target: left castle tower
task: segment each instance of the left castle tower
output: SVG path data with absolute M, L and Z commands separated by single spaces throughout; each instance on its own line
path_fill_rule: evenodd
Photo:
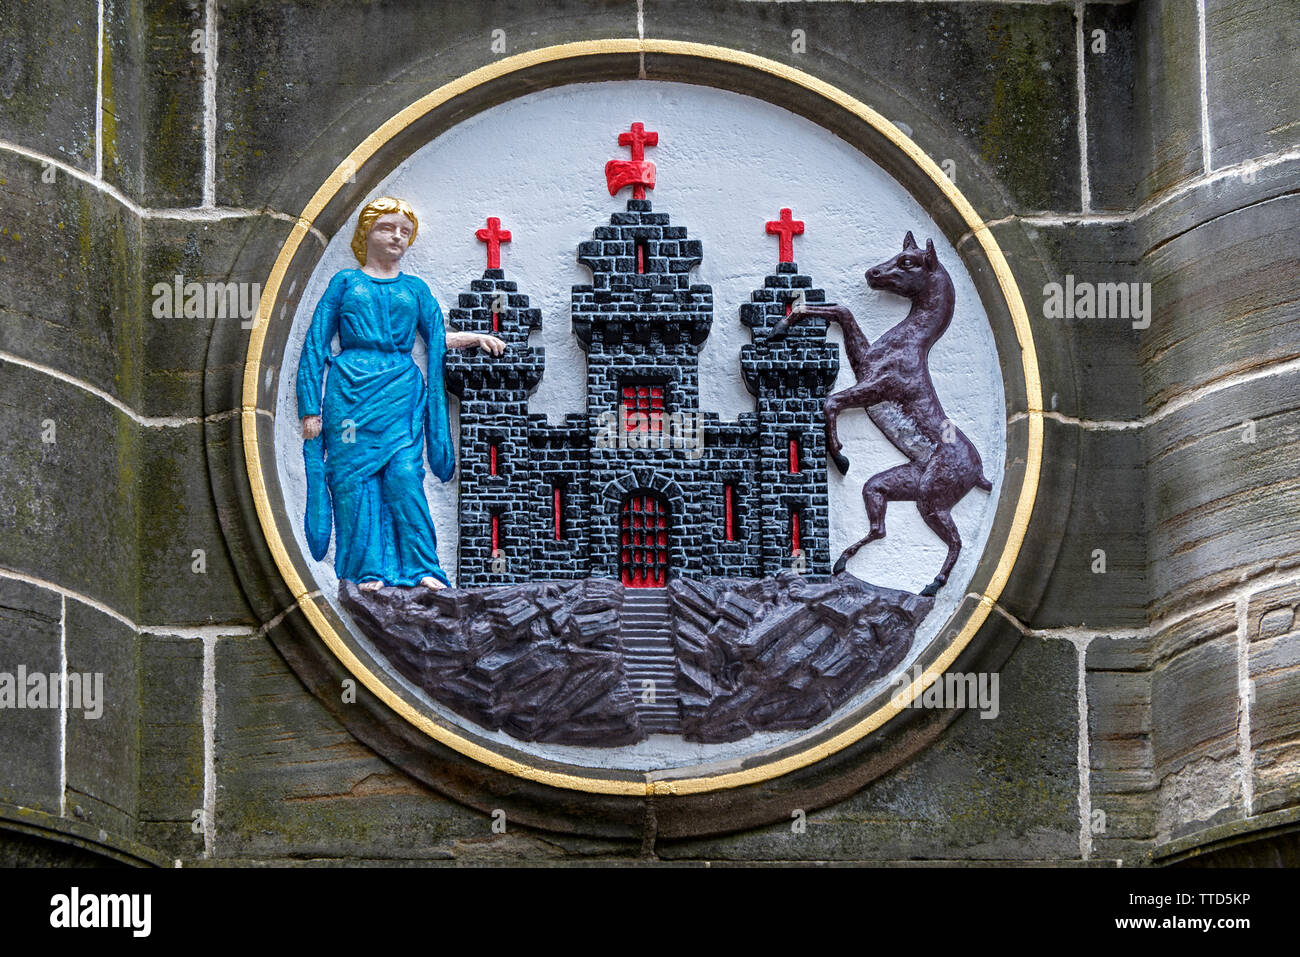
M 459 498 L 460 533 L 458 546 L 456 584 L 462 588 L 526 582 L 531 578 L 530 546 L 531 526 L 528 396 L 541 381 L 544 367 L 544 350 L 527 345 L 530 332 L 541 328 L 541 315 L 517 289 L 517 283 L 506 279 L 500 264 L 500 245 L 511 238 L 494 216 L 476 235 L 487 244 L 488 263 L 481 279 L 470 282 L 470 292 L 459 294 L 457 307 L 449 310 L 448 319 L 456 329 L 493 335 L 507 342 L 506 353 L 486 363 L 467 350 L 448 350 L 445 366 L 446 385 L 460 399 Z

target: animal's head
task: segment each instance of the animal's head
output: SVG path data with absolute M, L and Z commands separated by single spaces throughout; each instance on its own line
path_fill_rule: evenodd
M 934 272 L 947 274 L 938 261 L 932 240 L 927 240 L 926 249 L 920 250 L 910 230 L 904 237 L 902 250 L 892 258 L 867 270 L 865 275 L 870 288 L 890 292 L 911 299 L 929 288 Z

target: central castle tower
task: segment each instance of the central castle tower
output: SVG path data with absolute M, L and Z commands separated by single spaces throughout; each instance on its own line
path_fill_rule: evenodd
M 779 266 L 741 309 L 741 321 L 753 331 L 754 342 L 742 348 L 741 367 L 747 387 L 756 397 L 756 411 L 727 422 L 700 410 L 698 354 L 714 323 L 712 287 L 690 282 L 690 273 L 703 259 L 702 244 L 644 197 L 655 186 L 656 168 L 643 154 L 659 137 L 636 123 L 618 138 L 632 156 L 605 165 L 610 194 L 632 187 L 627 207 L 578 246 L 578 259 L 592 271 L 592 283 L 572 288 L 572 329 L 587 356 L 587 409 L 554 426 L 527 411 L 528 396 L 542 379 L 544 352 L 526 343 L 542 319 L 500 269 L 499 244 L 511 238 L 493 218 L 477 235 L 488 244 L 488 269 L 448 314 L 457 329 L 495 334 L 507 341 L 507 352 L 496 359 L 473 351 L 448 351 L 445 370 L 448 388 L 460 397 L 460 536 L 456 584 L 466 587 L 595 576 L 615 578 L 630 587 L 664 587 L 671 576 L 762 577 L 790 568 L 812 578 L 829 574 L 828 512 L 822 406 L 838 371 L 838 349 L 825 341 L 825 320 L 797 323 L 780 343 L 767 343 L 767 335 L 797 300 L 820 304 L 826 298 L 793 263 L 793 236 L 804 230 L 786 211 L 766 228 L 781 237 Z

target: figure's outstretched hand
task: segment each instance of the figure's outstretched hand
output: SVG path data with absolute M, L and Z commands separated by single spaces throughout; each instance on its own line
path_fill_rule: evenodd
M 477 346 L 487 352 L 495 356 L 501 355 L 504 351 L 506 347 L 506 343 L 499 338 L 485 334 L 478 336 Z
M 322 430 L 322 416 L 315 415 L 303 417 L 301 421 L 302 435 L 305 440 L 310 440 L 319 436 Z

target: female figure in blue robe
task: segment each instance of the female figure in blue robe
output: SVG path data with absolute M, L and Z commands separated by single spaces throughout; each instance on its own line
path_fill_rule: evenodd
M 340 581 L 351 580 L 367 591 L 388 585 L 442 588 L 450 583 L 436 555 L 436 536 L 423 486 L 425 449 L 433 472 L 443 483 L 450 480 L 455 469 L 448 403 L 442 376 L 447 348 L 478 347 L 500 356 L 506 344 L 494 336 L 446 331 L 441 310 L 423 279 L 399 271 L 398 264 L 417 234 L 419 220 L 405 200 L 384 197 L 369 203 L 361 212 L 351 246 L 361 268 L 337 272 L 315 310 L 297 370 L 297 395 L 308 475 L 307 541 L 318 561 L 328 552 L 331 518 L 335 535 L 335 567 Z M 428 351 L 428 383 L 410 355 L 418 331 Z M 331 355 L 331 345 L 336 333 L 343 351 Z M 322 400 L 321 382 L 327 365 L 329 369 Z

